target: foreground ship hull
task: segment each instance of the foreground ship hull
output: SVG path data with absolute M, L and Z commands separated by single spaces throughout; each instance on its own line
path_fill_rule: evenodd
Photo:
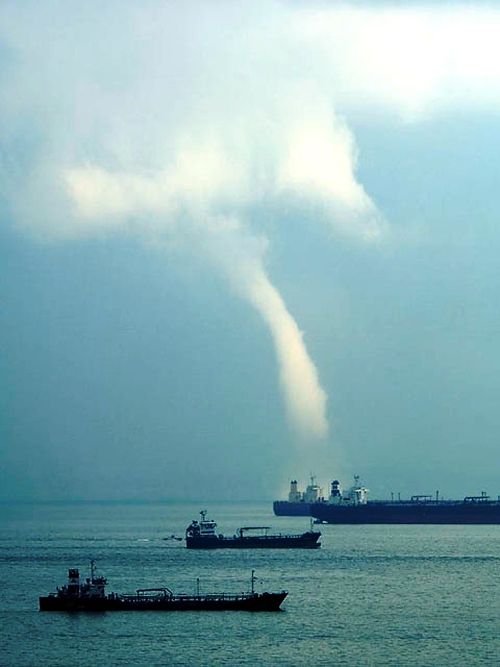
M 266 549 L 289 549 L 293 548 L 310 549 L 318 548 L 322 545 L 318 542 L 321 533 L 312 531 L 301 535 L 291 536 L 282 535 L 268 536 L 220 537 L 216 536 L 212 537 L 186 537 L 186 544 L 187 548 L 194 549 L 253 549 L 259 548 Z
M 500 502 L 484 502 L 472 503 L 456 501 L 440 501 L 433 503 L 406 502 L 402 501 L 374 502 L 368 502 L 364 505 L 352 506 L 337 506 L 326 503 L 311 507 L 311 515 L 319 521 L 334 524 L 458 524 L 463 525 L 500 524 Z
M 110 595 L 104 598 L 63 598 L 56 595 L 40 597 L 39 602 L 40 611 L 66 612 L 98 612 L 121 611 L 279 611 L 281 605 L 287 594 L 285 591 L 280 593 L 272 593 L 252 594 L 237 596 L 226 595 L 190 596 L 181 596 L 152 598 L 145 596 L 124 596 Z
M 103 576 L 95 576 L 95 562 L 91 561 L 91 575 L 82 582 L 78 568 L 71 568 L 68 572 L 68 581 L 66 585 L 58 588 L 56 592 L 39 598 L 39 611 L 58 612 L 100 612 L 123 611 L 279 611 L 281 604 L 287 595 L 287 591 L 256 593 L 254 587 L 256 579 L 253 569 L 251 579 L 251 592 L 237 594 L 217 593 L 200 595 L 198 579 L 198 595 L 175 594 L 168 587 L 139 589 L 133 595 L 112 593 L 106 595 L 105 588 L 107 581 Z

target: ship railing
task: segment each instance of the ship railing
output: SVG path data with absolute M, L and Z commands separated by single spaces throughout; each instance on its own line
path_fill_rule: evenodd
M 170 597 L 174 594 L 169 588 L 165 587 L 159 587 L 161 588 L 156 588 L 138 589 L 136 592 L 138 597 Z
M 449 505 L 456 504 L 461 504 L 464 502 L 461 500 L 448 500 L 440 498 L 437 501 L 434 497 L 430 497 L 427 501 L 411 499 L 384 499 L 386 500 L 374 499 L 370 500 L 368 504 L 371 506 L 376 505 L 385 505 L 383 506 L 391 505 L 396 506 L 409 505 L 413 506 L 417 504 L 433 504 L 438 505 L 449 504 Z
M 259 540 L 273 540 L 277 538 L 284 539 L 294 538 L 295 539 L 301 537 L 311 531 L 307 531 L 306 533 L 296 534 L 277 533 L 272 535 L 264 534 L 258 535 Z M 237 535 L 244 538 L 249 539 L 255 538 L 257 536 L 246 536 L 242 534 L 240 529 Z
M 441 498 L 437 499 L 432 497 L 425 501 L 421 500 L 407 499 L 393 499 L 381 500 L 373 499 L 368 502 L 370 506 L 378 505 L 405 506 L 413 506 L 420 504 L 445 506 L 452 506 L 463 505 L 464 503 L 471 504 L 494 504 L 498 502 L 488 497 L 478 496 L 476 497 L 472 496 L 461 499 L 445 499 Z
M 246 593 L 236 594 L 218 593 L 194 595 L 183 593 L 174 594 L 146 595 L 140 594 L 138 590 L 138 595 L 128 594 L 122 594 L 118 595 L 114 594 L 110 599 L 120 599 L 128 601 L 139 601 L 143 604 L 153 604 L 159 600 L 167 599 L 173 601 L 205 601 L 209 602 L 230 601 L 242 601 L 256 597 L 260 594 L 250 592 Z
M 482 495 L 478 496 L 468 496 L 464 498 L 464 503 L 481 503 L 488 502 L 491 500 L 490 496 L 483 493 Z
M 248 593 L 235 594 L 219 593 L 210 594 L 195 596 L 184 596 L 190 599 L 193 599 L 205 601 L 240 601 L 248 599 L 255 597 L 259 595 L 258 593 L 246 592 Z
M 167 596 L 167 599 L 174 601 L 206 601 L 210 602 L 225 601 L 241 601 L 255 597 L 259 594 L 248 592 L 250 593 L 234 594 L 229 594 L 223 593 L 193 595 L 184 593 L 174 594 L 171 596 Z M 152 604 L 160 599 L 163 599 L 163 596 L 145 596 L 123 595 L 122 598 L 129 600 L 135 600 Z

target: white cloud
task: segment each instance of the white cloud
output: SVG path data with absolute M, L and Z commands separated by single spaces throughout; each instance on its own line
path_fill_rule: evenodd
M 145 239 L 151 234 L 192 240 L 265 320 L 275 344 L 286 405 L 296 428 L 312 435 L 326 434 L 326 397 L 298 326 L 266 272 L 264 230 L 251 211 L 259 206 L 287 201 L 306 224 L 327 223 L 333 231 L 368 241 L 384 231 L 384 220 L 356 175 L 358 157 L 355 140 L 343 116 L 355 107 L 368 121 L 375 107 L 398 112 L 403 119 L 415 120 L 433 111 L 462 106 L 497 107 L 500 100 L 500 11 L 488 8 L 414 6 L 410 9 L 380 5 L 360 9 L 352 6 L 303 3 L 225 4 L 151 2 L 144 6 L 126 2 L 96 3 L 6 3 L 0 10 L 6 64 L 3 71 L 0 119 L 5 154 L 12 156 L 1 190 L 18 226 L 40 238 L 70 238 L 124 230 Z
M 229 164 L 226 155 L 214 146 L 200 144 L 196 147 L 183 147 L 175 154 L 173 163 L 156 172 L 150 173 L 119 171 L 111 171 L 97 165 L 74 166 L 64 171 L 62 175 L 72 202 L 76 205 L 76 215 L 86 219 L 98 218 L 104 219 L 149 213 L 167 215 L 173 215 L 183 203 L 193 210 L 202 210 L 220 205 L 227 199 L 234 201 L 238 196 L 240 206 L 246 189 L 241 168 L 237 163 Z
M 338 104 L 363 109 L 367 115 L 379 106 L 396 111 L 405 120 L 415 120 L 426 115 L 459 107 L 486 109 L 493 103 L 497 109 L 500 103 L 500 10 L 493 5 L 447 4 L 443 6 L 428 4 L 405 6 L 384 3 L 360 8 L 347 4 L 338 7 L 313 5 L 294 13 L 291 18 L 292 33 L 312 60 L 317 75 L 331 91 Z

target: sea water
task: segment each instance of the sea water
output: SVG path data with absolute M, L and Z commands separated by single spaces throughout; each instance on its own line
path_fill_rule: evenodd
M 317 550 L 187 550 L 183 542 L 168 538 L 183 535 L 186 527 L 202 508 L 197 504 L 5 504 L 0 507 L 0 666 L 5 667 L 84 667 L 124 665 L 222 665 L 449 666 L 500 665 L 500 526 L 322 526 L 322 547 Z M 133 592 L 138 588 L 167 586 L 177 592 L 196 593 L 198 579 L 201 592 L 239 592 L 249 590 L 251 570 L 256 570 L 257 590 L 289 590 L 281 613 L 217 612 L 189 612 L 39 613 L 37 599 L 65 583 L 69 567 L 79 567 L 82 576 L 88 576 L 89 560 L 96 559 L 99 572 L 108 578 L 108 591 Z M 269 504 L 213 504 L 207 508 L 223 533 L 232 534 L 242 525 L 270 525 L 275 532 L 302 532 L 310 527 L 307 519 L 299 517 L 274 517 Z

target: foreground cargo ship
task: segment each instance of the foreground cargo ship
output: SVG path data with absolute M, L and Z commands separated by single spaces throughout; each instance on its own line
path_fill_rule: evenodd
M 68 569 L 68 583 L 53 593 L 39 598 L 39 611 L 76 612 L 135 611 L 278 611 L 287 594 L 286 590 L 276 593 L 256 593 L 254 589 L 255 577 L 252 571 L 250 592 L 238 594 L 219 593 L 190 595 L 182 594 L 175 594 L 167 587 L 137 590 L 135 594 L 105 593 L 106 578 L 95 575 L 95 562 L 91 561 L 91 576 L 81 583 L 78 569 Z
M 312 549 L 320 547 L 319 539 L 322 533 L 312 530 L 299 534 L 268 534 L 269 526 L 253 526 L 241 527 L 234 536 L 225 536 L 216 532 L 217 525 L 215 521 L 206 518 L 206 510 L 200 511 L 201 519 L 192 521 L 186 530 L 186 547 L 192 549 L 224 549 L 229 548 L 233 549 L 250 548 L 282 548 L 286 549 L 297 548 Z M 253 531 L 261 531 L 259 535 Z
M 320 492 L 314 497 L 298 492 L 296 480 L 292 481 L 288 501 L 275 501 L 273 507 L 276 515 L 285 516 L 308 515 L 314 517 L 319 522 L 336 524 L 500 524 L 500 498 L 493 499 L 484 492 L 477 496 L 467 496 L 460 500 L 441 499 L 437 491 L 435 496 L 427 495 L 414 495 L 410 499 L 368 500 L 368 489 L 361 485 L 356 475 L 353 486 L 343 494 L 338 479 L 332 482 L 330 496 L 326 500 Z

